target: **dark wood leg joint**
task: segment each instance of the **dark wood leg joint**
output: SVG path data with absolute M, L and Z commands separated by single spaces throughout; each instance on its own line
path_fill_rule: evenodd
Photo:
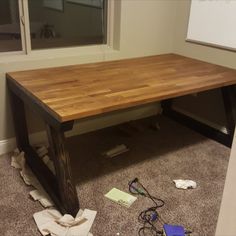
M 233 99 L 234 97 L 233 92 L 234 94 L 233 88 L 232 86 L 229 86 L 221 88 L 222 96 L 225 110 L 226 120 L 226 125 L 227 131 L 231 138 L 233 139 L 234 132 L 235 128 L 235 120 L 233 108 L 234 108 L 234 104 Z
M 223 101 L 225 109 L 226 119 L 227 134 L 224 133 L 208 125 L 194 119 L 186 115 L 176 111 L 172 108 L 172 101 L 171 99 L 163 101 L 162 102 L 163 115 L 164 115 L 198 132 L 207 137 L 215 140 L 216 141 L 229 147 L 231 147 L 233 139 L 234 132 L 235 126 L 235 119 L 234 114 L 233 112 L 235 107 L 232 98 L 234 92 L 232 86 L 228 86 L 226 87 L 222 87 L 221 89 Z
M 47 125 L 47 131 L 50 144 L 52 152 L 52 156 L 56 171 L 56 176 L 51 172 L 41 159 L 36 152 L 30 145 L 28 135 L 28 131 L 26 119 L 25 114 L 25 109 L 23 100 L 16 94 L 10 89 L 10 98 L 14 124 L 16 140 L 17 140 L 17 145 L 20 151 L 24 151 L 27 163 L 30 167 L 47 193 L 48 193 L 54 203 L 61 212 L 63 214 L 68 213 L 74 216 L 76 215 L 79 209 L 79 204 L 75 186 L 73 183 L 70 166 L 69 156 L 65 147 L 65 142 L 64 131 L 72 129 L 74 122 L 72 121 L 62 123 L 61 126 L 56 129 L 49 125 Z
M 12 113 L 13 120 L 15 131 L 16 140 L 18 148 L 21 151 L 25 149 L 25 148 L 29 146 L 28 130 L 26 122 L 25 111 L 25 109 L 23 101 L 16 95 L 11 91 L 10 90 L 9 96 L 10 94 L 10 98 Z
M 73 180 L 71 170 L 69 155 L 66 149 L 65 142 L 64 132 L 55 129 L 49 125 L 45 125 L 47 126 L 47 131 L 50 147 L 50 149 L 54 164 L 55 165 L 56 175 L 58 182 L 59 193 L 60 199 L 64 206 L 66 210 L 66 211 L 74 216 L 76 215 L 79 209 L 79 203 L 77 194 L 75 186 L 73 182 Z

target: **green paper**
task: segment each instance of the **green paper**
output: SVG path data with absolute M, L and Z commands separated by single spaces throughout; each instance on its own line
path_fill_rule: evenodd
M 111 200 L 123 206 L 130 207 L 137 198 L 138 197 L 135 197 L 127 193 L 115 188 L 114 188 L 108 192 L 108 193 L 104 196 Z

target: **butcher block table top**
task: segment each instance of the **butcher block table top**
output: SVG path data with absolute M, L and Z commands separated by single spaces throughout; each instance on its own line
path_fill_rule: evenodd
M 167 99 L 198 92 L 230 85 L 236 84 L 236 70 L 231 69 L 174 54 L 165 54 L 162 55 L 139 58 L 78 65 L 74 65 L 54 68 L 40 69 L 8 73 L 7 78 L 18 87 L 28 96 L 60 122 L 63 122 L 87 117 L 134 106 Z

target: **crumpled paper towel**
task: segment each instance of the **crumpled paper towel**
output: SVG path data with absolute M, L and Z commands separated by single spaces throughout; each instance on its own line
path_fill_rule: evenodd
M 44 190 L 42 186 L 31 170 L 26 164 L 25 155 L 24 157 L 24 152 L 20 152 L 18 151 L 20 150 L 16 149 L 13 154 L 12 158 L 11 159 L 11 166 L 15 168 L 20 170 L 20 174 L 24 181 L 26 185 L 32 186 L 37 189 L 35 190 L 30 191 L 30 195 L 35 201 L 39 201 L 43 207 L 49 207 L 54 206 L 53 202 L 50 198 L 49 196 Z
M 45 191 L 41 189 L 40 191 L 37 189 L 30 191 L 30 196 L 34 199 L 32 200 L 39 201 L 42 206 L 46 208 L 54 206 L 53 202 L 52 201 L 48 195 Z
M 89 232 L 91 228 L 95 218 L 97 212 L 86 209 L 84 211 L 80 210 L 75 218 L 69 214 L 61 215 L 59 211 L 53 208 L 51 208 L 35 213 L 33 216 L 39 230 L 43 236 L 49 235 L 54 236 L 94 236 Z M 20 170 L 20 174 L 23 179 L 26 185 L 31 185 L 37 189 L 30 191 L 30 195 L 35 201 L 39 201 L 44 207 L 48 208 L 53 206 L 53 202 L 43 188 L 31 170 L 26 164 L 24 152 L 20 152 L 17 148 L 12 155 L 11 162 L 11 166 L 15 168 Z M 40 147 L 36 150 L 38 154 L 51 171 L 55 173 L 55 169 L 51 160 L 47 155 L 47 149 L 44 147 Z
M 39 230 L 43 236 L 49 235 L 56 236 L 91 236 L 93 235 L 89 232 L 91 228 L 97 213 L 98 212 L 86 209 L 84 211 L 80 210 L 75 218 L 70 215 L 66 214 L 63 217 L 60 213 L 60 212 L 55 209 L 47 209 L 42 211 L 38 212 L 33 215 L 35 221 L 37 225 Z
M 197 187 L 197 185 L 195 181 L 191 180 L 185 180 L 179 179 L 177 180 L 172 180 L 175 182 L 176 188 L 187 189 L 193 189 Z

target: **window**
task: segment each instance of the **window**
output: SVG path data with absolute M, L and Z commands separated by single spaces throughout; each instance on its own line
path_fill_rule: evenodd
M 17 51 L 22 51 L 22 44 L 28 53 L 32 50 L 70 47 L 86 45 L 91 45 L 106 44 L 107 40 L 107 18 L 108 0 L 0 0 L 0 52 Z M 19 12 L 24 12 L 24 14 L 19 14 Z
M 18 0 L 0 0 L 0 52 L 17 51 L 21 51 L 22 49 L 21 34 L 19 16 L 19 9 Z
M 81 1 L 71 0 L 64 0 L 54 1 L 56 5 L 52 5 L 53 1 L 46 0 L 29 0 L 29 13 L 31 37 L 31 41 L 32 49 L 52 48 L 83 45 L 98 44 L 102 44 L 106 43 L 105 28 L 106 23 L 104 19 L 105 13 L 104 8 L 105 4 L 98 6 L 80 4 Z

